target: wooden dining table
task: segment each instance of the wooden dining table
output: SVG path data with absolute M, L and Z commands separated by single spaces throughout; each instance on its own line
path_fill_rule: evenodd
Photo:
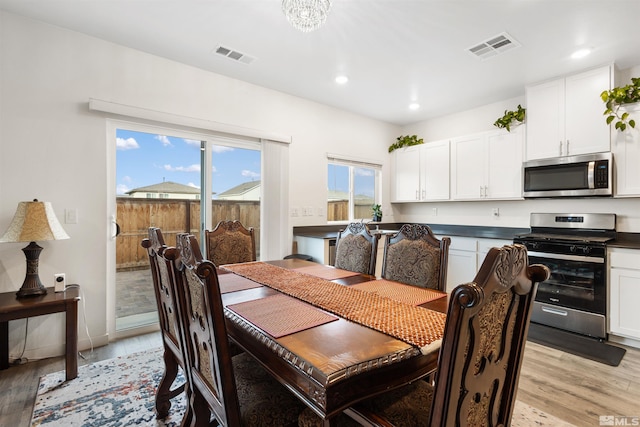
M 282 336 L 275 337 L 260 324 L 249 319 L 254 309 L 244 312 L 240 309 L 250 301 L 277 301 L 281 292 L 225 270 L 223 266 L 219 271 L 219 279 L 227 324 L 227 328 L 230 338 L 256 359 L 278 380 L 329 424 L 334 417 L 350 406 L 360 401 L 426 376 L 437 368 L 439 346 L 434 346 L 427 351 L 380 331 L 329 313 L 320 313 L 336 317 L 330 321 Z M 376 280 L 374 276 L 347 272 L 300 259 L 288 259 L 265 262 L 269 264 L 322 277 L 328 281 L 351 287 Z M 445 294 L 420 306 L 443 313 L 447 307 L 447 298 Z

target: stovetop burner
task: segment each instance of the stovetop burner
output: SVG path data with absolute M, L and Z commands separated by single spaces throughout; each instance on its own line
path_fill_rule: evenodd
M 517 236 L 516 239 L 523 241 L 561 242 L 602 245 L 616 238 L 615 223 L 616 218 L 615 214 L 563 214 L 541 213 L 531 213 L 530 221 L 531 227 L 531 232 Z
M 550 233 L 530 233 L 528 234 L 520 235 L 515 237 L 524 240 L 531 240 L 554 241 L 563 242 L 561 241 L 583 243 L 606 243 L 616 238 L 612 236 L 588 235 L 583 236 L 579 235 L 556 234 Z

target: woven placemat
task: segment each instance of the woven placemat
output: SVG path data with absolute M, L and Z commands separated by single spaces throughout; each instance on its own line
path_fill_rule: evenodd
M 443 313 L 399 302 L 373 293 L 360 290 L 306 274 L 261 262 L 228 265 L 223 268 L 235 273 L 307 302 L 349 320 L 382 332 L 423 349 L 442 338 L 446 317 Z
M 263 298 L 227 306 L 227 307 L 273 337 L 278 338 L 307 329 L 337 320 L 338 317 L 328 314 L 311 305 L 286 295 L 279 294 Z
M 440 291 L 402 284 L 397 282 L 389 281 L 384 279 L 380 279 L 354 285 L 351 287 L 362 290 L 375 293 L 381 296 L 390 298 L 397 301 L 412 305 L 420 305 L 446 296 L 446 293 Z
M 244 277 L 234 274 L 220 274 L 218 277 L 220 286 L 220 290 L 221 294 L 239 291 L 249 289 L 261 287 L 263 286 L 262 284 L 252 281 Z
M 359 273 L 341 269 L 335 268 L 335 267 L 319 264 L 317 265 L 301 267 L 293 269 L 293 270 L 297 271 L 318 277 L 328 280 L 340 279 L 342 278 L 354 276 L 359 274 Z

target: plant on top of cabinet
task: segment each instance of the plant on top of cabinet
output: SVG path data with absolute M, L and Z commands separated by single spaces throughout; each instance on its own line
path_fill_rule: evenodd
M 402 136 L 397 137 L 395 144 L 390 145 L 388 151 L 391 152 L 399 148 L 407 146 L 411 146 L 423 144 L 424 142 L 422 138 L 418 138 L 417 135 L 406 136 Z
M 616 87 L 601 93 L 601 98 L 604 103 L 605 101 L 606 109 L 603 114 L 606 116 L 606 123 L 611 124 L 616 118 L 615 128 L 624 131 L 628 124 L 631 128 L 635 128 L 635 120 L 629 118 L 629 113 L 627 112 L 620 114 L 619 109 L 622 105 L 640 102 L 640 78 L 631 78 L 631 84 L 621 87 Z
M 515 124 L 520 124 L 524 122 L 526 109 L 522 108 L 519 104 L 516 111 L 511 111 L 505 110 L 503 117 L 499 118 L 494 122 L 494 126 L 501 128 L 505 128 L 509 133 L 511 126 L 516 122 L 520 122 Z

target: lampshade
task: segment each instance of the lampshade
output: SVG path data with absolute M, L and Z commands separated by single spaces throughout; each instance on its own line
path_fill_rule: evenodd
M 317 29 L 324 24 L 331 6 L 330 0 L 282 0 L 282 9 L 287 19 L 293 27 L 303 32 L 309 32 Z
M 42 202 L 35 200 L 31 202 L 20 202 L 13 219 L 4 235 L 0 238 L 0 242 L 23 242 L 70 239 L 62 227 L 55 214 L 50 202 Z
M 26 258 L 26 275 L 22 286 L 17 293 L 18 298 L 42 295 L 48 293 L 38 276 L 39 256 L 43 248 L 36 244 L 35 240 L 55 240 L 68 239 L 69 237 L 60 224 L 53 210 L 51 203 L 35 200 L 31 202 L 20 202 L 13 219 L 4 235 L 0 238 L 0 242 L 31 242 L 28 246 L 22 249 Z

